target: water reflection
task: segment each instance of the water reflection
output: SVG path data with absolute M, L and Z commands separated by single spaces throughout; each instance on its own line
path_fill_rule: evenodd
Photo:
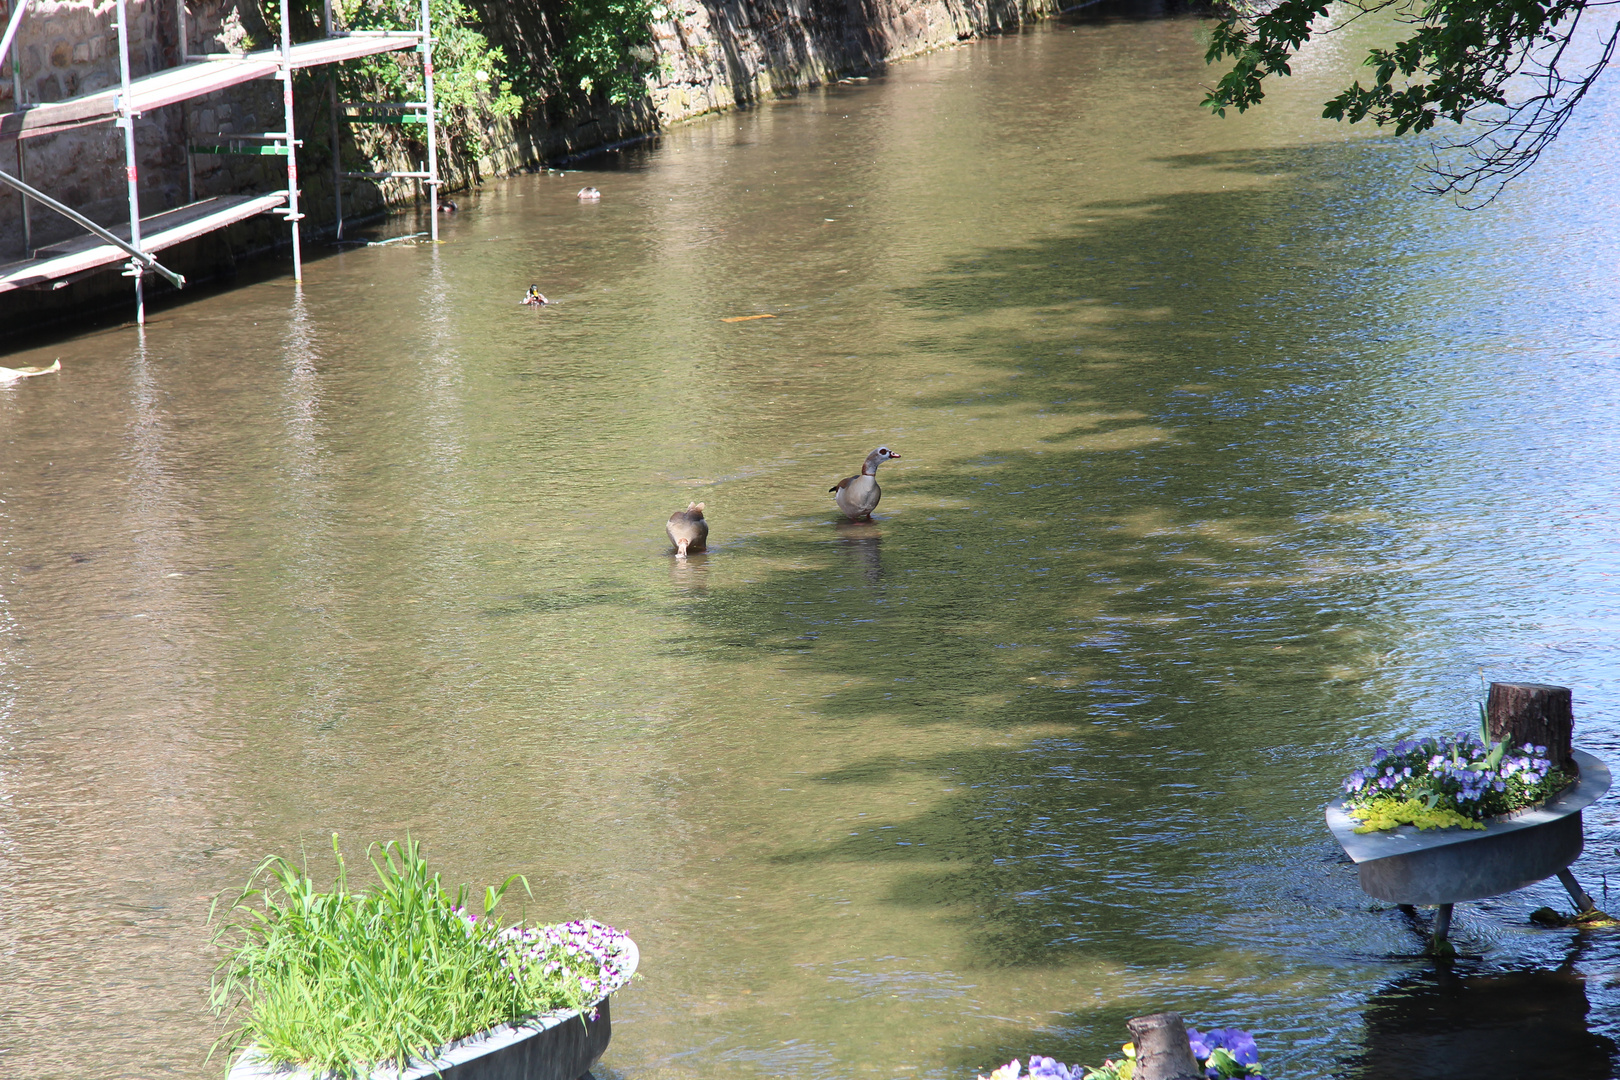
M 709 551 L 689 553 L 683 560 L 670 556 L 670 582 L 679 589 L 681 594 L 690 597 L 702 597 L 709 592 Z
M 1364 1011 L 1365 1047 L 1339 1075 L 1346 1080 L 1478 1080 L 1485 1077 L 1554 1076 L 1571 1080 L 1611 1080 L 1620 1064 L 1620 1054 L 1613 1039 L 1590 1030 L 1587 981 L 1572 957 L 1559 969 L 1492 972 L 1468 964 L 1445 965 L 1403 976 L 1382 989 Z
M 880 526 L 870 522 L 839 521 L 836 526 L 839 533 L 840 547 L 851 565 L 858 570 L 869 584 L 879 584 L 883 577 L 881 550 L 883 538 Z

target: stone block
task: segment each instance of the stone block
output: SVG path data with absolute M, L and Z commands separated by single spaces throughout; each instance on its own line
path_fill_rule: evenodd
M 50 44 L 50 62 L 53 67 L 61 69 L 69 68 L 72 64 L 72 43 L 66 38 L 58 38 Z

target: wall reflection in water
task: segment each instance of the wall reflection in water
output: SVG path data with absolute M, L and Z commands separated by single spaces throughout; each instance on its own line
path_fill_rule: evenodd
M 1589 1004 L 1585 977 L 1570 962 L 1557 969 L 1475 973 L 1463 964 L 1446 965 L 1398 978 L 1375 997 L 1365 1011 L 1365 1048 L 1341 1074 L 1347 1080 L 1478 1080 L 1485 1077 L 1558 1077 L 1562 1080 L 1610 1080 L 1620 1062 L 1615 1041 L 1588 1029 Z

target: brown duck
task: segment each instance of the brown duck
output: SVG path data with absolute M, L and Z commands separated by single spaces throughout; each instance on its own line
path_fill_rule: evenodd
M 698 502 L 691 502 L 686 509 L 673 513 L 666 524 L 666 530 L 676 550 L 676 558 L 685 558 L 688 552 L 702 552 L 706 550 L 706 540 L 709 530 L 703 513 L 705 504 Z
M 900 459 L 901 455 L 884 446 L 880 446 L 868 455 L 859 474 L 844 479 L 830 489 L 841 512 L 852 521 L 868 520 L 880 501 L 881 490 L 876 480 L 877 467 L 884 461 Z

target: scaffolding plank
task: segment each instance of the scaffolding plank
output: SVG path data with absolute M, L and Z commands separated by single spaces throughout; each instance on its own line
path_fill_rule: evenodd
M 280 50 L 264 50 L 240 56 L 228 55 L 208 56 L 131 81 L 131 103 L 135 112 L 144 112 L 219 91 L 251 80 L 276 76 L 280 65 Z M 120 88 L 115 87 L 72 98 L 27 106 L 15 112 L 0 114 L 0 142 L 34 137 L 114 120 Z M 292 46 L 291 65 L 299 69 L 414 47 L 422 40 L 416 31 L 333 37 Z
M 421 34 L 413 31 L 396 32 L 332 37 L 292 46 L 292 67 L 297 68 L 316 66 L 392 51 L 415 47 L 421 42 Z
M 287 204 L 287 192 L 280 191 L 260 196 L 237 195 L 212 198 L 141 219 L 142 249 L 153 253 Z M 83 236 L 38 250 L 35 258 L 0 265 L 0 293 L 22 288 L 52 287 L 53 283 L 65 284 L 84 273 L 127 261 L 131 257 L 124 251 L 93 236 Z M 120 227 L 108 226 L 110 232 L 128 240 L 129 228 L 127 223 Z

